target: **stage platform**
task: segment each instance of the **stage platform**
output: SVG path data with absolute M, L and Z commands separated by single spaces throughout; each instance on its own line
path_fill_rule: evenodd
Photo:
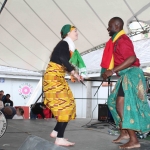
M 71 141 L 76 143 L 75 146 L 71 147 L 57 147 L 53 144 L 55 140 L 49 136 L 49 134 L 53 129 L 56 123 L 55 119 L 49 119 L 47 120 L 39 119 L 37 120 L 8 120 L 8 125 L 6 133 L 0 138 L 0 150 L 26 150 L 30 149 L 25 147 L 27 146 L 30 147 L 30 142 L 34 143 L 38 142 L 35 140 L 34 142 L 34 137 L 41 140 L 40 147 L 42 147 L 38 149 L 36 148 L 32 148 L 32 150 L 81 150 L 119 150 L 118 146 L 120 145 L 118 144 L 113 144 L 111 141 L 116 138 L 117 138 L 117 136 L 108 134 L 108 129 L 113 126 L 106 123 L 101 123 L 97 129 L 95 128 L 89 128 L 81 127 L 90 121 L 90 119 L 77 119 L 69 122 L 68 126 L 67 126 L 65 134 L 65 138 L 67 138 Z M 150 142 L 146 140 L 140 138 L 141 148 L 137 148 L 136 150 L 150 150 Z M 92 120 L 92 124 L 99 121 L 96 120 Z M 44 148 L 46 144 L 48 148 Z M 28 140 L 32 138 L 32 140 L 28 141 Z M 125 142 L 127 141 L 123 141 L 123 143 Z

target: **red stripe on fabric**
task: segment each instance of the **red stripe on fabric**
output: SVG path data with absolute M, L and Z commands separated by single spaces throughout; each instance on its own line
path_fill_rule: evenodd
M 114 43 L 113 42 L 111 38 L 110 38 L 108 42 L 107 42 L 103 53 L 102 60 L 100 66 L 104 68 L 109 68 L 110 63 L 112 58 L 113 52 Z

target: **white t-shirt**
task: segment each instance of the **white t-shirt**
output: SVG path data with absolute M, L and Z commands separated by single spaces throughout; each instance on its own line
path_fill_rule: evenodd
M 13 119 L 24 119 L 23 116 L 18 116 L 17 114 L 15 115 L 14 115 Z

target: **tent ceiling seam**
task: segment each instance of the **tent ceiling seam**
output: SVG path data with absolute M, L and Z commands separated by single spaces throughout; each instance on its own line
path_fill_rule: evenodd
M 5 61 L 1 58 L 0 59 L 8 65 L 11 65 Z
M 1 2 L 2 6 L 0 10 L 0 14 L 1 14 L 3 9 L 5 6 L 7 2 L 7 0 L 3 0 L 5 1 L 2 3 Z
M 85 1 L 90 8 L 97 17 L 99 21 L 103 24 L 103 25 L 107 30 L 107 27 L 98 15 L 93 8 L 89 3 L 88 0 L 85 0 Z
M 8 11 L 6 12 L 10 12 L 9 13 L 21 26 L 29 33 L 42 45 L 49 51 L 51 52 L 51 50 L 47 47 L 39 40 L 37 39 L 39 38 L 36 38 L 24 25 L 11 13 L 6 7 L 4 8 Z M 1 3 L 1 2 L 0 1 L 0 3 Z
M 124 2 L 127 6 L 129 10 L 130 10 L 133 15 L 130 19 L 129 18 L 128 24 L 133 21 L 134 21 L 133 18 L 135 18 L 137 22 L 137 19 L 135 16 L 137 16 L 147 9 L 148 8 L 150 7 L 150 2 L 146 5 L 144 6 L 138 11 L 134 14 L 134 13 L 126 1 L 127 0 L 124 0 Z M 138 18 L 138 21 L 144 22 L 148 24 L 149 24 L 149 21 L 139 20 Z
M 125 4 L 132 14 L 135 19 L 136 19 L 135 16 L 134 12 L 133 11 L 129 5 L 128 4 L 126 0 L 123 0 Z
M 13 40 L 14 39 L 21 45 L 30 52 L 36 57 L 42 61 L 42 62 L 47 63 L 45 62 L 31 51 L 26 47 L 17 39 L 7 30 L 1 25 L 0 25 L 12 38 L 13 36 Z
M 15 53 L 4 44 L 1 42 L 0 42 L 4 47 L 15 55 L 23 61 L 27 63 L 27 64 L 31 66 L 35 69 L 39 71 L 41 70 L 39 70 L 35 67 L 30 64 L 26 61 L 24 60 Z
M 25 0 L 23 0 L 26 4 L 34 13 L 41 21 L 42 22 L 43 22 L 48 29 L 59 39 L 61 40 L 61 38 L 48 26 L 44 21 L 43 19 L 42 21 L 42 19 L 35 11 Z
M 65 13 L 59 6 L 55 1 L 56 0 L 53 0 L 54 3 L 64 15 L 71 23 L 77 27 L 71 20 Z M 81 35 L 85 38 L 88 43 L 94 47 L 94 46 L 84 35 L 79 29 L 80 28 L 77 28 Z

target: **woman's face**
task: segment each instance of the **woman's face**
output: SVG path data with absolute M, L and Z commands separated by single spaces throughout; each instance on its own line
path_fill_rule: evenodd
M 78 39 L 78 33 L 76 28 L 73 29 L 73 30 L 68 33 L 68 37 L 69 37 L 74 41 Z

